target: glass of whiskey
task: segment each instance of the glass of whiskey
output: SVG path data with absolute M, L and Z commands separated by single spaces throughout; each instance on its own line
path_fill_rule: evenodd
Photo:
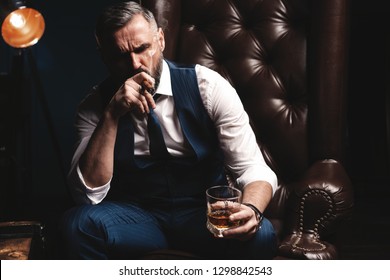
M 241 206 L 242 193 L 239 189 L 225 185 L 220 185 L 211 187 L 206 190 L 207 210 L 207 227 L 210 232 L 216 237 L 221 238 L 223 237 L 223 231 L 232 228 L 239 226 L 239 221 L 232 222 L 229 218 L 229 216 L 234 213 L 239 211 Z

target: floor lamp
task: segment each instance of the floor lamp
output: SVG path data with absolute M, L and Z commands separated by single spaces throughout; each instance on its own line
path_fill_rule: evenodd
M 2 37 L 7 44 L 16 50 L 16 55 L 21 57 L 15 59 L 18 64 L 16 67 L 24 67 L 22 66 L 25 57 L 30 67 L 30 73 L 34 88 L 43 111 L 44 116 L 59 165 L 64 182 L 66 187 L 66 175 L 63 160 L 59 143 L 52 120 L 48 103 L 44 92 L 44 88 L 40 78 L 36 62 L 30 47 L 36 44 L 40 40 L 44 33 L 45 25 L 44 19 L 41 13 L 34 9 L 25 6 L 25 1 L 12 1 L 2 1 L 2 11 L 6 14 L 2 23 L 1 29 Z

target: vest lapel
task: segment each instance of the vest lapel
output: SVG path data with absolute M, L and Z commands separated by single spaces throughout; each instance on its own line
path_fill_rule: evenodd
M 201 160 L 205 158 L 216 143 L 212 140 L 216 139 L 210 134 L 215 130 L 204 106 L 200 96 L 195 69 L 194 66 L 189 68 L 178 68 L 172 62 L 167 62 L 171 71 L 171 80 L 173 95 L 175 101 L 175 105 L 179 120 L 185 137 L 189 142 L 198 159 Z

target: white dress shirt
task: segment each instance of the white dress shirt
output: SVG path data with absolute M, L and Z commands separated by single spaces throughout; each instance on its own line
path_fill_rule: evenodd
M 248 116 L 244 109 L 240 99 L 234 88 L 219 73 L 200 65 L 196 65 L 195 68 L 201 97 L 207 112 L 215 125 L 221 148 L 223 152 L 226 168 L 234 174 L 237 186 L 243 188 L 249 183 L 260 180 L 270 182 L 274 194 L 278 185 L 276 175 L 265 162 L 256 141 L 255 134 L 250 126 Z M 96 204 L 102 201 L 110 189 L 111 180 L 102 186 L 91 188 L 86 185 L 78 165 L 79 158 L 85 149 L 91 136 L 99 121 L 101 114 L 101 101 L 98 88 L 94 87 L 92 91 L 81 103 L 78 109 L 75 125 L 77 131 L 78 141 L 72 162 L 68 178 L 73 196 L 78 203 L 85 203 Z M 163 95 L 157 100 L 155 112 L 160 121 L 165 142 L 169 153 L 177 157 L 186 156 L 192 152 L 183 135 L 175 109 L 172 91 L 169 67 L 164 60 L 161 80 L 156 93 Z M 133 115 L 134 127 L 134 141 L 135 155 L 149 155 L 149 141 L 147 131 L 146 117 Z

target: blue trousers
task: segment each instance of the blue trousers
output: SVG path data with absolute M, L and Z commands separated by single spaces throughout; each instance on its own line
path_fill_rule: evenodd
M 104 201 L 97 205 L 87 205 L 77 206 L 68 210 L 65 214 L 61 224 L 61 230 L 64 235 L 65 246 L 69 259 L 134 259 L 141 258 L 145 254 L 155 250 L 168 249 L 180 250 L 192 253 L 201 259 L 271 259 L 276 253 L 276 235 L 270 222 L 264 218 L 261 228 L 254 237 L 247 241 L 241 241 L 232 239 L 214 238 L 206 227 L 206 206 L 190 199 L 186 201 L 181 199 L 171 201 L 155 207 L 142 207 L 135 203 Z

